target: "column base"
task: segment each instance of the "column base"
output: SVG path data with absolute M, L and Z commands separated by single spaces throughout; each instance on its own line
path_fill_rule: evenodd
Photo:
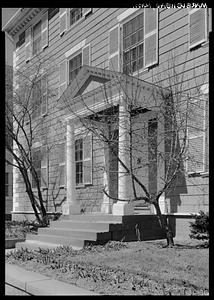
M 113 204 L 112 213 L 114 215 L 133 215 L 134 213 L 134 208 L 132 204 L 130 203 L 118 201 L 117 203 Z
M 78 204 L 71 204 L 65 203 L 62 207 L 62 214 L 65 215 L 73 215 L 80 214 L 80 205 Z

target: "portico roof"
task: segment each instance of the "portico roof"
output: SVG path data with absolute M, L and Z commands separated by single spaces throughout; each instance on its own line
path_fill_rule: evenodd
M 155 100 L 159 97 L 160 99 L 160 87 L 142 80 L 136 77 L 113 71 L 90 66 L 84 65 L 79 72 L 74 80 L 69 84 L 67 88 L 58 100 L 60 109 L 65 109 L 69 114 L 69 111 L 77 112 L 87 106 L 88 108 L 95 105 L 99 107 L 102 103 L 108 105 L 112 105 L 111 99 L 125 97 L 133 100 L 136 106 L 143 106 L 147 108 L 153 105 Z

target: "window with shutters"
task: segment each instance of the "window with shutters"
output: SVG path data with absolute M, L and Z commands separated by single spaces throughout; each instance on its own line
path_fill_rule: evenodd
M 71 59 L 69 61 L 69 83 L 74 79 L 81 68 L 82 66 L 82 52 L 80 53 Z
M 66 184 L 66 172 L 65 165 L 66 167 L 65 162 L 65 147 L 66 143 L 65 142 L 61 144 L 60 143 L 58 148 L 59 150 L 58 154 L 59 160 L 59 185 L 60 187 L 64 187 Z
M 33 84 L 32 89 L 32 115 L 31 113 L 32 120 L 34 120 L 39 117 L 45 115 L 47 112 L 47 76 L 44 75 Z
M 44 188 L 47 187 L 47 180 L 48 176 L 47 171 L 47 150 L 45 146 L 40 147 L 34 148 L 32 150 L 32 164 L 37 175 L 38 179 L 39 186 Z M 33 172 L 31 172 L 31 178 L 32 188 L 36 188 L 37 186 L 37 180 L 35 176 L 34 177 Z
M 80 19 L 85 18 L 92 12 L 92 8 L 70 8 L 70 26 L 71 26 L 80 20 Z
M 188 126 L 188 151 L 187 166 L 187 170 L 189 174 L 200 173 L 205 171 L 205 115 L 205 101 L 202 99 L 192 101 L 189 105 Z
M 28 27 L 25 32 L 25 61 L 27 62 L 34 56 L 38 54 L 48 46 L 48 11 L 47 11 L 41 16 L 41 20 L 32 26 Z
M 189 48 L 192 49 L 199 46 L 205 42 L 207 41 L 208 33 L 209 29 L 208 22 L 208 16 L 207 9 L 203 8 L 195 8 L 193 9 L 189 9 Z
M 76 185 L 79 186 L 83 185 L 92 184 L 92 137 L 91 135 L 87 135 L 86 137 L 76 139 L 75 144 L 75 154 L 76 174 Z
M 122 25 L 122 49 L 123 73 L 128 74 L 132 74 L 143 69 L 154 65 L 158 63 L 158 9 L 150 9 L 149 8 L 142 10 L 144 11 Z

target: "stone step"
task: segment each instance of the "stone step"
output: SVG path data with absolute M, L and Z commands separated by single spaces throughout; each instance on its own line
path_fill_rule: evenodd
M 44 235 L 47 236 L 47 235 L 61 237 L 65 237 L 69 239 L 75 238 L 92 241 L 98 241 L 111 239 L 111 232 L 108 231 L 104 232 L 98 232 L 95 230 L 83 230 L 79 229 L 61 228 L 39 228 L 38 231 L 38 238 Z M 27 234 L 27 238 L 31 239 L 31 235 L 29 234 Z
M 117 230 L 121 230 L 122 224 L 123 223 L 119 223 L 111 224 L 110 223 L 106 221 L 107 222 L 96 221 L 98 222 L 91 222 L 82 220 L 76 221 L 78 220 L 58 220 L 56 221 L 51 221 L 50 223 L 50 227 L 48 228 L 64 228 L 80 230 L 94 230 L 98 232 L 104 232 Z
M 30 241 L 36 243 L 46 243 L 51 244 L 68 246 L 77 247 L 83 247 L 84 245 L 84 239 L 74 237 L 62 236 L 52 235 L 47 234 L 35 235 L 27 234 L 25 243 L 26 241 L 27 243 Z
M 123 216 L 107 214 L 96 213 L 90 214 L 71 215 L 67 215 L 61 216 L 60 220 L 69 220 L 81 222 L 100 222 L 105 223 L 105 222 L 114 224 L 117 223 L 122 223 Z
M 39 248 L 46 249 L 54 249 L 58 247 L 63 246 L 63 244 L 57 244 L 44 242 L 40 241 L 31 240 L 27 240 L 24 242 L 18 242 L 16 245 L 16 249 L 20 249 L 22 248 L 26 249 L 26 248 L 30 250 L 38 250 Z M 72 248 L 75 250 L 79 250 L 83 248 L 82 241 L 74 241 L 72 245 Z

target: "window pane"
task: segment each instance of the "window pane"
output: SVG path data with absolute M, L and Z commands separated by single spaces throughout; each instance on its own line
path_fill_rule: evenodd
M 137 48 L 135 48 L 131 50 L 131 60 L 136 60 L 137 56 Z
M 143 37 L 144 37 L 143 33 L 144 33 L 143 29 L 142 29 L 138 31 L 137 34 L 137 42 L 143 41 Z

